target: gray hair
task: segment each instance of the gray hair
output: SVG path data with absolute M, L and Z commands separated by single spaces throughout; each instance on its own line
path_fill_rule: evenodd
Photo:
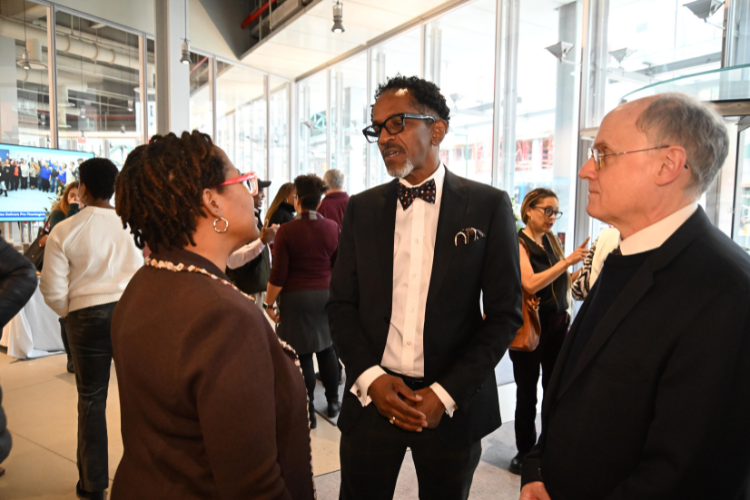
M 705 192 L 723 165 L 728 154 L 729 138 L 727 130 L 722 118 L 711 108 L 697 100 L 680 93 L 665 93 L 656 96 L 650 104 L 642 113 L 635 124 L 639 130 L 645 133 L 655 146 L 668 145 L 679 145 L 685 149 L 689 168 L 693 179 L 689 187 L 701 194 Z
M 336 169 L 331 169 L 326 171 L 323 178 L 326 184 L 332 189 L 341 190 L 344 188 L 345 176 L 340 170 Z

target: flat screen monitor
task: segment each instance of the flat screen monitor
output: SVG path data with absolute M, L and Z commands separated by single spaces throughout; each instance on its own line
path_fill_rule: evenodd
M 46 219 L 46 212 L 50 211 L 59 191 L 65 188 L 66 184 L 77 180 L 78 166 L 82 161 L 94 157 L 93 153 L 13 145 L 0 143 L 0 222 L 17 221 L 41 221 Z

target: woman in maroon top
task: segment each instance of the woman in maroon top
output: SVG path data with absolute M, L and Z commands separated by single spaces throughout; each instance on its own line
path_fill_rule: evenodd
M 316 354 L 327 399 L 329 417 L 336 417 L 341 409 L 338 394 L 339 377 L 337 357 L 332 343 L 325 306 L 329 296 L 329 284 L 333 266 L 337 255 L 339 228 L 337 224 L 318 215 L 315 210 L 327 185 L 316 175 L 304 175 L 295 178 L 296 195 L 294 200 L 297 215 L 294 220 L 280 227 L 275 238 L 273 254 L 273 263 L 264 306 L 270 317 L 279 324 L 277 334 L 295 349 L 299 357 L 308 393 L 311 428 L 317 427 L 313 403 L 316 381 L 312 355 Z M 279 313 L 271 306 L 278 301 Z

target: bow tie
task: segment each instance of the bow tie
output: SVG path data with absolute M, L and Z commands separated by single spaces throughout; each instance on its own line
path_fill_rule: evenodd
M 420 198 L 426 202 L 434 205 L 436 198 L 436 184 L 433 178 L 427 182 L 417 187 L 409 188 L 399 182 L 397 190 L 398 197 L 404 211 L 410 207 L 416 198 Z

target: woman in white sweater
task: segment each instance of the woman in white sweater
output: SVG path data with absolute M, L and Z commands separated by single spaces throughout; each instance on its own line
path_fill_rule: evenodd
M 105 412 L 112 357 L 110 330 L 113 310 L 133 275 L 143 265 L 143 257 L 110 203 L 118 171 L 113 162 L 96 157 L 81 164 L 79 170 L 80 177 L 79 198 L 87 206 L 76 215 L 59 223 L 49 235 L 45 250 L 45 265 L 42 273 L 40 287 L 46 303 L 66 321 L 66 328 L 73 361 L 79 398 L 78 407 L 78 457 L 79 480 L 76 488 L 79 498 L 102 499 L 108 484 L 108 444 Z

